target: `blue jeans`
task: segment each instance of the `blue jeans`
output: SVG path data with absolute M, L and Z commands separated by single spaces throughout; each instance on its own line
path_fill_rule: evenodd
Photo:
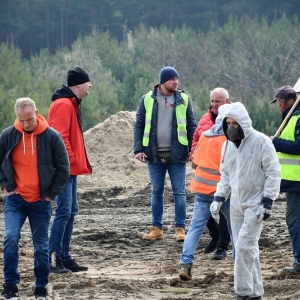
M 148 163 L 148 168 L 151 184 L 152 189 L 151 196 L 152 220 L 152 225 L 158 227 L 162 229 L 163 225 L 163 215 L 164 205 L 163 201 L 165 182 L 166 172 L 168 171 L 171 183 L 173 193 L 174 197 L 175 207 L 175 227 L 180 227 L 185 228 L 186 212 L 186 200 L 185 187 L 186 167 L 186 163 L 175 163 L 165 164 L 158 162 L 160 163 Z
M 287 202 L 286 215 L 286 221 L 288 228 L 289 233 L 291 238 L 293 254 L 294 258 L 294 263 L 296 263 L 300 264 L 300 193 L 292 193 L 288 192 L 290 193 L 286 193 Z
M 4 251 L 4 280 L 13 284 L 16 284 L 20 282 L 20 275 L 18 269 L 19 256 L 18 252 L 19 248 L 19 240 L 21 236 L 21 229 L 27 217 L 28 217 L 31 231 L 34 250 L 34 272 L 36 279 L 36 287 L 45 287 L 48 283 L 49 268 L 48 257 L 48 231 L 52 208 L 51 202 L 40 200 L 36 202 L 27 202 L 19 194 L 14 194 L 6 197 L 5 210 L 4 214 L 5 224 Z
M 210 206 L 213 201 L 214 197 L 201 194 L 195 194 L 193 214 L 190 226 L 183 245 L 183 251 L 180 257 L 180 264 L 193 264 L 194 260 L 194 255 L 196 251 L 199 240 L 208 220 L 211 217 Z M 230 221 L 230 201 L 225 201 L 222 205 L 220 209 L 226 219 L 228 228 L 230 235 L 233 249 L 234 249 L 231 230 Z
M 56 251 L 56 261 L 64 261 L 72 259 L 70 252 L 70 246 L 74 223 L 75 216 L 78 214 L 79 207 L 77 199 L 77 176 L 70 176 L 62 191 L 56 198 L 57 207 L 51 229 L 49 244 L 49 255 L 50 253 L 49 261 L 51 258 L 51 253 Z

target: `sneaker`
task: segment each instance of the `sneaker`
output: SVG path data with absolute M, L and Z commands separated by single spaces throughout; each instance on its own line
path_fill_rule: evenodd
M 76 272 L 87 271 L 88 269 L 88 267 L 84 266 L 77 265 L 79 264 L 73 259 L 67 261 L 63 261 L 63 264 L 67 269 L 73 271 L 71 272 Z
M 176 241 L 179 242 L 183 242 L 185 239 L 185 229 L 181 227 L 176 227 L 175 229 Z
M 46 288 L 40 287 L 36 287 L 34 292 L 35 298 L 37 300 L 45 300 L 49 299 L 47 297 L 47 292 Z
M 16 284 L 12 284 L 12 283 L 7 282 L 3 284 L 3 286 L 4 290 L 2 292 L 0 296 L 0 299 L 5 299 L 18 300 L 19 298 L 18 293 L 18 289 Z
M 217 247 L 217 242 L 213 240 L 211 240 L 204 249 L 204 253 L 207 254 L 212 253 Z
M 300 263 L 295 263 L 290 267 L 286 267 L 282 270 L 285 272 L 290 273 L 300 273 Z
M 218 248 L 214 255 L 212 259 L 215 260 L 221 260 L 226 258 L 227 254 L 226 250 L 222 249 L 223 248 Z
M 191 275 L 192 264 L 183 264 L 180 266 L 180 270 L 179 277 L 183 280 L 192 280 L 192 273 Z
M 57 260 L 56 262 L 56 266 L 52 266 L 51 264 L 50 268 L 50 272 L 53 273 L 61 274 L 65 273 L 70 272 L 70 270 L 66 268 L 62 262 Z

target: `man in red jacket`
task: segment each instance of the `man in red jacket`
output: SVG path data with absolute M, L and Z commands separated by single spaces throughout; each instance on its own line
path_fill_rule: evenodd
M 70 251 L 70 245 L 74 222 L 74 218 L 78 214 L 77 187 L 77 175 L 91 174 L 92 170 L 87 157 L 83 136 L 81 114 L 80 105 L 83 97 L 87 96 L 92 86 L 88 75 L 82 68 L 76 67 L 69 70 L 67 76 L 67 82 L 68 86 L 64 86 L 60 89 L 56 91 L 52 97 L 53 102 L 50 107 L 48 114 L 48 121 L 49 125 L 57 130 L 62 136 L 68 153 L 70 164 L 70 176 L 63 190 L 56 198 L 57 207 L 51 230 L 49 244 L 50 262 L 52 253 L 56 253 L 56 265 L 53 261 L 49 272 L 60 273 L 86 271 L 89 267 L 81 266 L 72 258 Z
M 201 136 L 203 131 L 209 130 L 215 123 L 218 114 L 218 110 L 220 106 L 226 103 L 231 103 L 229 99 L 229 95 L 227 90 L 223 88 L 218 87 L 211 91 L 210 96 L 210 101 L 211 105 L 207 113 L 202 116 L 198 124 L 195 132 L 193 138 L 191 153 L 193 157 L 197 143 Z M 223 214 L 220 214 L 220 221 L 218 226 L 215 221 L 211 216 L 206 225 L 209 231 L 209 233 L 212 239 L 204 249 L 204 253 L 208 254 L 212 252 L 217 248 L 217 250 L 214 255 L 212 259 L 219 260 L 223 259 L 227 256 L 228 245 L 230 240 L 230 236 L 228 231 L 226 219 L 224 218 Z

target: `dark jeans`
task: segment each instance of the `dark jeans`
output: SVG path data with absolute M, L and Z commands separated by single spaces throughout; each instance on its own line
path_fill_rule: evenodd
M 300 193 L 296 193 L 288 192 L 290 193 L 286 193 L 287 202 L 286 215 L 286 221 L 292 244 L 292 247 L 294 259 L 294 263 L 300 264 Z
M 77 199 L 77 176 L 70 176 L 62 191 L 56 198 L 57 206 L 51 230 L 49 242 L 49 259 L 51 259 L 51 253 L 56 251 L 56 261 L 65 261 L 73 259 L 70 253 L 70 246 L 74 223 L 75 216 L 78 214 L 79 207 Z
M 221 248 L 227 251 L 230 240 L 230 236 L 226 220 L 223 214 L 221 212 L 220 215 L 219 225 L 217 225 L 217 224 L 213 217 L 211 215 L 206 225 L 209 231 L 210 237 L 211 235 L 212 240 L 216 242 L 218 248 Z
M 4 253 L 4 281 L 16 284 L 20 282 L 20 275 L 18 270 L 19 256 L 19 242 L 21 235 L 21 230 L 26 218 L 28 218 L 31 231 L 34 251 L 34 272 L 36 279 L 36 287 L 45 287 L 48 283 L 49 268 L 48 257 L 48 230 L 52 209 L 52 203 L 44 200 L 42 200 L 35 202 L 27 202 L 19 194 L 14 194 L 6 197 L 5 210 L 4 214 L 5 222 Z

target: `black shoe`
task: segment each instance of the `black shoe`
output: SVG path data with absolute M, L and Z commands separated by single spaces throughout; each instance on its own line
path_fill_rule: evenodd
M 50 268 L 50 272 L 53 273 L 61 274 L 65 273 L 70 272 L 70 270 L 66 268 L 62 262 L 57 260 L 56 262 L 56 266 L 55 267 L 51 265 Z
M 16 284 L 13 284 L 9 282 L 6 282 L 3 286 L 4 289 L 0 296 L 0 299 L 8 299 L 15 300 L 19 299 L 18 293 L 18 289 Z
M 250 296 L 243 296 L 237 295 L 232 299 L 235 300 L 248 300 L 252 299 L 252 298 L 248 297 Z M 253 299 L 255 299 L 257 298 L 253 298 Z
M 226 258 L 227 254 L 226 250 L 222 249 L 223 248 L 218 248 L 214 255 L 212 259 L 215 260 L 221 260 Z
M 38 287 L 36 287 L 35 289 L 34 296 L 35 294 L 35 299 L 38 300 L 45 300 L 49 299 L 47 297 L 47 292 L 46 288 Z
M 300 273 L 300 263 L 295 263 L 290 267 L 286 267 L 282 270 L 285 272 L 290 273 Z
M 73 272 L 77 272 L 86 271 L 88 270 L 88 267 L 84 266 L 77 265 L 79 264 L 73 259 L 70 260 L 66 261 L 63 261 L 63 263 L 65 267 Z
M 213 240 L 211 240 L 206 246 L 204 249 L 204 253 L 208 254 L 213 252 L 217 247 L 217 242 Z

